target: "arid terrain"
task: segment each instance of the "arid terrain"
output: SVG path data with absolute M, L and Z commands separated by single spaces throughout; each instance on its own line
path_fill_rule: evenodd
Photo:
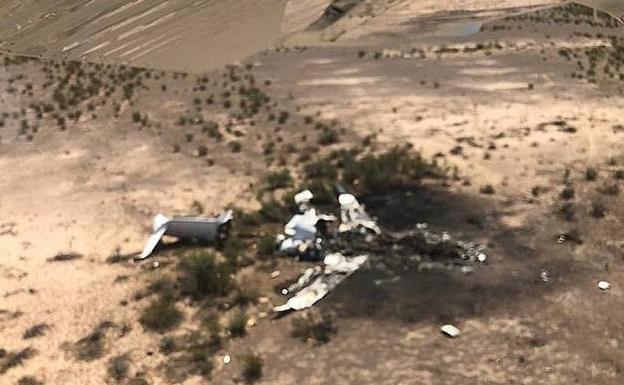
M 37 10 L 30 30 L 0 21 L 1 57 L 0 61 L 0 385 L 198 384 L 469 384 L 617 385 L 624 384 L 624 152 L 619 146 L 624 137 L 624 24 L 575 4 L 554 7 L 555 1 L 489 0 L 451 1 L 368 0 L 329 18 L 329 0 L 265 2 L 284 18 L 266 12 L 250 30 L 271 23 L 266 35 L 239 47 L 233 20 L 255 19 L 249 7 L 210 12 L 210 1 L 193 3 L 218 23 L 220 13 L 228 16 L 224 34 L 234 33 L 227 55 L 208 60 L 198 34 L 201 12 L 192 12 L 179 1 L 110 1 L 110 8 L 92 12 L 93 1 L 65 1 L 60 9 L 42 9 L 35 0 L 10 14 L 27 25 L 29 6 Z M 337 180 L 356 193 L 387 233 L 401 233 L 427 222 L 431 230 L 487 245 L 488 261 L 469 270 L 427 255 L 410 264 L 393 247 L 371 249 L 371 261 L 311 309 L 274 318 L 271 308 L 287 299 L 279 291 L 313 264 L 278 255 L 271 242 L 292 214 L 291 194 L 307 186 L 324 198 Z M 145 262 L 130 257 L 141 250 L 157 213 L 210 215 L 234 207 L 236 220 L 230 239 L 220 246 L 170 241 Z M 85 54 L 85 48 L 119 44 L 118 33 L 141 35 L 108 59 Z M 195 262 L 206 259 L 217 284 L 202 287 Z M 177 34 L 188 37 L 170 51 L 155 44 Z M 442 324 L 456 325 L 463 333 L 453 340 L 439 332 Z M 187 19 L 170 16 L 159 30 L 145 27 L 169 13 L 182 11 Z M 131 64 L 119 56 L 127 48 L 127 56 L 155 48 Z M 3 16 L 19 1 L 0 2 Z M 115 19 L 120 4 L 127 3 L 123 19 Z M 326 211 L 336 210 L 330 199 L 319 205 Z M 77 37 L 85 43 L 62 52 Z M 63 17 L 53 23 L 44 17 L 52 12 Z M 602 280 L 610 282 L 609 291 L 596 287 Z

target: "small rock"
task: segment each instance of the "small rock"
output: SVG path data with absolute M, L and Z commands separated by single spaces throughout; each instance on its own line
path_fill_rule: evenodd
M 258 298 L 258 302 L 261 304 L 266 304 L 270 302 L 269 298 L 263 296 Z
M 550 276 L 548 271 L 547 270 L 543 270 L 540 275 L 541 280 L 545 283 L 549 282 Z
M 249 327 L 254 327 L 257 323 L 257 321 L 255 317 L 250 317 L 247 322 L 246 326 Z
M 280 276 L 280 271 L 279 271 L 275 270 L 277 271 L 273 271 L 270 275 L 271 278 L 274 279 Z
M 599 281 L 597 285 L 599 289 L 605 291 L 610 289 L 610 283 L 606 281 Z
M 158 261 L 154 261 L 152 264 L 153 269 L 154 268 L 158 268 L 159 267 L 159 263 Z
M 448 324 L 447 325 L 443 325 L 440 329 L 441 332 L 447 336 L 451 338 L 455 338 L 459 336 L 461 332 L 458 328 L 452 325 Z
M 228 365 L 231 361 L 231 356 L 229 354 L 225 354 L 227 355 L 224 355 L 223 360 L 224 364 Z

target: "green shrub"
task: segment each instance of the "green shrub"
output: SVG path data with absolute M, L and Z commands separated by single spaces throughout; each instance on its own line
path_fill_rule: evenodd
M 178 350 L 178 346 L 175 338 L 171 336 L 165 336 L 161 339 L 160 344 L 159 351 L 166 355 L 168 355 Z
M 143 327 L 154 332 L 163 333 L 172 329 L 178 325 L 182 321 L 183 317 L 182 313 L 177 308 L 173 299 L 165 296 L 162 296 L 154 301 L 146 308 L 144 310 L 139 320 Z
M 240 152 L 242 149 L 242 144 L 238 141 L 232 141 L 228 143 L 229 149 L 230 147 L 231 152 L 236 153 Z
M 249 353 L 244 356 L 242 360 L 243 364 L 242 375 L 245 380 L 250 383 L 258 380 L 262 377 L 263 373 L 263 368 L 264 364 L 263 360 L 260 356 L 256 354 Z
M 33 357 L 37 352 L 37 351 L 30 347 L 28 347 L 20 351 L 14 352 L 10 352 L 0 359 L 0 374 L 5 374 L 8 370 L 23 364 L 24 361 Z
M 262 205 L 258 213 L 261 219 L 266 222 L 277 223 L 283 222 L 286 219 L 291 215 L 291 210 L 287 207 L 274 200 L 270 200 L 268 201 L 262 202 Z
M 119 356 L 112 357 L 108 362 L 107 372 L 109 376 L 112 380 L 116 382 L 120 382 L 127 377 L 130 365 L 130 361 L 128 355 L 124 354 Z
M 284 170 L 268 173 L 265 178 L 265 182 L 267 190 L 272 191 L 277 189 L 284 188 L 291 186 L 293 181 L 289 171 L 286 169 L 282 169 Z
M 331 335 L 335 334 L 337 330 L 333 325 L 333 319 L 328 315 L 323 315 L 319 318 L 311 315 L 305 315 L 293 319 L 291 335 L 296 338 L 300 339 L 305 342 L 311 339 L 321 344 L 329 342 L 331 338 Z
M 49 329 L 48 325 L 44 323 L 40 323 L 34 325 L 26 330 L 23 335 L 23 339 L 28 339 L 44 335 L 45 331 Z
M 366 190 L 371 192 L 403 187 L 418 184 L 423 177 L 438 177 L 444 173 L 434 162 L 429 162 L 423 159 L 418 153 L 412 154 L 408 146 L 403 147 L 395 147 L 382 154 L 376 155 L 369 154 L 358 160 L 352 158 L 346 157 L 342 160 L 344 164 L 343 178 L 345 182 L 352 184 L 357 181 Z
M 45 383 L 44 382 L 37 379 L 36 377 L 32 376 L 23 376 L 18 380 L 17 385 L 42 385 Z
M 606 213 L 606 207 L 600 202 L 592 202 L 591 210 L 590 212 L 591 216 L 597 219 L 605 217 Z
M 588 167 L 586 170 L 585 175 L 586 180 L 589 181 L 594 181 L 597 179 L 598 173 L 596 169 L 592 167 Z
M 242 310 L 237 310 L 232 316 L 229 321 L 228 327 L 228 331 L 230 332 L 232 336 L 236 337 L 240 337 L 246 335 L 246 328 L 248 317 L 246 313 Z
M 108 321 L 104 321 L 97 326 L 91 333 L 76 342 L 74 348 L 74 353 L 77 359 L 83 361 L 92 361 L 100 358 L 104 355 L 106 330 L 112 328 L 113 323 Z
M 264 236 L 258 240 L 257 245 L 257 254 L 262 257 L 273 256 L 276 250 L 275 239 L 271 236 Z
M 321 145 L 329 145 L 334 144 L 339 142 L 339 134 L 338 130 L 324 126 L 319 137 L 318 142 Z
M 575 191 L 573 187 L 569 186 L 567 186 L 561 191 L 560 196 L 562 199 L 567 200 L 573 199 L 575 195 Z
M 257 303 L 259 296 L 260 296 L 258 287 L 253 284 L 249 283 L 243 283 L 237 288 L 235 302 L 240 305 L 254 304 Z
M 190 294 L 199 299 L 208 296 L 219 296 L 227 294 L 231 287 L 231 279 L 232 267 L 227 264 L 217 262 L 216 258 L 213 254 L 207 253 L 195 253 L 186 257 L 182 263 L 182 267 L 185 273 L 184 283 L 186 293 Z
M 487 184 L 483 186 L 482 186 L 479 191 L 480 193 L 490 195 L 495 193 L 495 191 L 492 185 L 488 184 Z

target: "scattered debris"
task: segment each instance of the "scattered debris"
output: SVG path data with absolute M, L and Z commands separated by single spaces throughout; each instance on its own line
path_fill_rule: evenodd
M 609 290 L 611 286 L 609 282 L 605 281 L 599 281 L 597 285 L 600 290 L 604 291 Z
M 459 336 L 460 336 L 461 332 L 458 328 L 452 325 L 448 324 L 441 326 L 440 330 L 442 333 L 451 338 L 455 338 Z
M 282 312 L 292 310 L 301 310 L 310 307 L 323 298 L 362 266 L 368 259 L 368 255 L 361 255 L 353 257 L 346 257 L 340 253 L 331 253 L 326 256 L 324 260 L 324 266 L 319 266 L 307 269 L 297 282 L 281 292 L 287 294 L 296 291 L 298 292 L 284 304 L 273 308 L 274 312 Z
M 280 271 L 276 270 L 277 271 L 273 271 L 270 275 L 271 279 L 274 279 L 280 276 Z
M 550 275 L 548 271 L 547 270 L 543 270 L 540 275 L 542 282 L 547 283 L 548 283 L 550 279 Z
M 277 240 L 280 244 L 279 249 L 282 253 L 292 256 L 298 256 L 304 259 L 310 259 L 317 260 L 323 257 L 322 236 L 326 231 L 326 222 L 332 222 L 337 219 L 332 215 L 328 215 L 318 214 L 315 208 L 310 205 L 313 195 L 309 190 L 305 190 L 295 195 L 294 200 L 299 208 L 300 213 L 293 216 L 289 222 L 284 226 L 284 234 L 278 236 Z
M 180 238 L 191 239 L 208 242 L 218 241 L 227 238 L 229 232 L 230 224 L 233 218 L 233 210 L 227 210 L 217 217 L 212 218 L 192 217 L 175 217 L 170 219 L 162 214 L 157 214 L 154 219 L 153 232 L 146 243 L 142 253 L 135 259 L 142 260 L 150 256 L 164 235 L 169 235 Z
M 380 234 L 381 230 L 377 223 L 372 219 L 365 210 L 364 206 L 360 204 L 355 196 L 345 192 L 343 192 L 338 195 L 338 199 L 340 206 L 340 216 L 341 222 L 339 228 L 339 232 L 356 231 L 360 231 L 361 233 L 372 232 L 376 234 Z

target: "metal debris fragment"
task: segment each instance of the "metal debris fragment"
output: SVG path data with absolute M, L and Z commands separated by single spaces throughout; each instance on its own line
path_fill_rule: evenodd
M 341 222 L 339 226 L 339 232 L 355 231 L 359 231 L 363 233 L 372 232 L 376 234 L 380 234 L 381 230 L 377 223 L 370 217 L 366 211 L 364 206 L 360 204 L 355 196 L 349 193 L 344 192 L 339 194 L 338 199 L 340 206 L 340 218 Z
M 163 214 L 157 214 L 154 219 L 153 228 L 153 232 L 146 243 L 141 255 L 135 259 L 141 260 L 150 256 L 164 235 L 169 235 L 180 238 L 191 239 L 208 242 L 212 242 L 226 238 L 229 231 L 230 224 L 233 218 L 233 210 L 228 210 L 214 218 L 190 217 L 176 217 L 169 219 Z
M 286 294 L 295 291 L 298 292 L 284 304 L 273 308 L 274 312 L 282 312 L 292 310 L 301 310 L 310 307 L 323 298 L 362 266 L 368 259 L 368 255 L 361 255 L 353 257 L 346 257 L 340 253 L 331 253 L 326 256 L 324 260 L 324 266 L 318 266 L 307 269 L 297 282 L 286 289 Z
M 451 338 L 455 338 L 459 336 L 460 336 L 461 332 L 458 328 L 452 325 L 448 324 L 441 326 L 440 330 L 442 333 Z

